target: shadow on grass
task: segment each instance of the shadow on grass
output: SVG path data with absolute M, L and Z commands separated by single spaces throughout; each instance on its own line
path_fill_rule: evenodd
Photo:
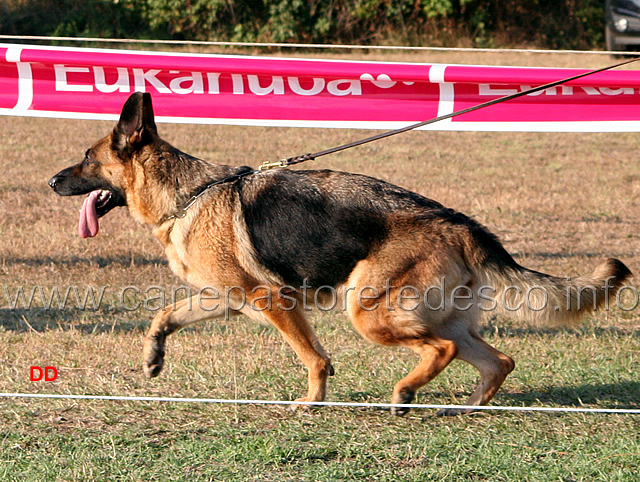
M 554 405 L 572 407 L 579 407 L 586 405 L 601 408 L 636 409 L 640 408 L 640 381 L 624 381 L 615 383 L 600 383 L 553 387 L 521 393 L 514 393 L 502 392 L 497 395 L 502 404 L 508 405 L 504 402 L 508 400 L 516 405 L 529 406 Z
M 6 265 L 22 265 L 34 267 L 57 265 L 68 266 L 82 266 L 80 265 L 93 266 L 97 265 L 100 268 L 113 265 L 128 267 L 133 266 L 151 266 L 160 265 L 165 266 L 169 264 L 165 258 L 146 258 L 139 256 L 123 256 L 113 256 L 105 257 L 101 256 L 85 257 L 80 257 L 74 256 L 65 258 L 63 257 L 49 257 L 49 256 L 29 258 L 8 257 L 4 261 Z
M 132 314 L 129 312 L 110 307 L 97 311 L 92 311 L 77 309 L 69 309 L 59 310 L 39 308 L 21 309 L 0 308 L 0 328 L 17 333 L 34 332 L 41 333 L 52 330 L 75 330 L 85 334 L 115 333 L 126 332 L 145 331 L 148 325 L 149 319 L 143 319 L 139 321 L 118 321 L 118 317 Z
M 513 392 L 499 391 L 496 397 L 497 403 L 491 402 L 495 405 L 505 406 L 540 407 L 545 406 L 579 408 L 581 407 L 611 409 L 640 409 L 640 381 L 623 381 L 615 383 L 591 384 L 551 387 L 523 392 Z M 388 403 L 387 399 L 380 399 L 380 393 L 346 390 L 340 400 L 347 402 L 364 403 L 369 402 L 373 403 L 377 402 Z M 430 391 L 428 386 L 421 390 L 416 403 L 423 404 L 450 404 L 451 393 L 438 391 Z M 456 404 L 461 405 L 466 402 L 466 394 L 460 393 Z M 380 407 L 373 410 L 390 411 L 385 407 Z M 391 396 L 391 389 L 387 395 Z
M 480 332 L 483 337 L 512 338 L 520 338 L 533 335 L 542 336 L 565 336 L 570 335 L 576 338 L 599 336 L 619 336 L 636 338 L 640 338 L 640 329 L 636 328 L 629 329 L 616 327 L 602 327 L 586 326 L 574 329 L 570 328 L 519 327 L 499 326 L 490 324 L 481 328 Z
M 632 252 L 620 253 L 607 253 L 606 257 L 602 252 L 535 252 L 531 253 L 511 253 L 512 257 L 516 259 L 529 258 L 554 259 L 592 258 L 603 260 L 610 257 L 622 259 L 622 260 L 636 257 L 637 253 Z M 589 270 L 590 266 L 586 266 L 585 269 Z M 590 268 L 592 269 L 596 266 Z

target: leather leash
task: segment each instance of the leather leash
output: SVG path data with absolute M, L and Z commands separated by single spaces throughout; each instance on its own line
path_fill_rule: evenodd
M 537 92 L 562 84 L 638 61 L 640 57 L 636 57 L 594 70 L 585 72 L 563 79 L 555 81 L 519 92 L 501 97 L 451 113 L 378 134 L 372 136 L 317 152 L 291 157 L 277 161 L 265 161 L 257 169 L 245 171 L 210 183 L 202 187 L 184 204 L 180 210 L 164 219 L 163 222 L 176 218 L 181 218 L 185 216 L 188 209 L 208 190 L 217 185 L 233 182 L 244 177 L 274 168 L 282 168 L 312 160 L 322 156 L 328 155 L 371 142 L 386 138 L 409 131 L 444 120 L 452 118 L 471 112 Z

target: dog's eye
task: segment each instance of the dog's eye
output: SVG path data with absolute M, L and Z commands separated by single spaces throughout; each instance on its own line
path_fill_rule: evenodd
M 87 152 L 83 161 L 83 164 L 86 165 L 98 164 L 98 161 L 97 161 L 90 156 L 88 152 Z

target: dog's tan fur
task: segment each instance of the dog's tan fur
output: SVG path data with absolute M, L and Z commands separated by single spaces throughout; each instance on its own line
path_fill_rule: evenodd
M 542 306 L 542 300 L 533 296 L 542 309 L 501 310 L 510 315 L 532 320 L 570 322 L 602 306 L 631 274 L 621 261 L 608 259 L 590 276 L 571 281 L 542 274 L 519 266 L 491 233 L 474 221 L 425 198 L 369 177 L 326 171 L 267 171 L 209 189 L 180 219 L 171 217 L 199 187 L 238 172 L 238 168 L 210 164 L 176 150 L 157 136 L 149 95 L 132 94 L 114 131 L 89 149 L 86 161 L 61 172 L 49 182 L 62 195 L 82 194 L 96 188 L 110 189 L 136 220 L 150 227 L 164 247 L 172 271 L 196 288 L 215 287 L 220 294 L 230 287 L 240 287 L 246 295 L 246 304 L 240 308 L 240 299 L 232 297 L 228 306 L 217 300 L 187 299 L 156 314 L 143 344 L 144 374 L 156 377 L 163 367 L 166 336 L 194 322 L 223 317 L 230 310 L 275 325 L 308 369 L 308 392 L 301 400 L 312 402 L 325 399 L 327 377 L 334 372 L 329 358 L 308 323 L 299 302 L 302 298 L 300 279 L 316 280 L 310 292 L 327 282 L 340 293 L 354 327 L 366 340 L 385 345 L 403 345 L 418 353 L 422 361 L 394 387 L 393 403 L 409 403 L 418 389 L 436 376 L 456 357 L 477 367 L 482 378 L 467 403 L 474 406 L 488 403 L 515 365 L 511 358 L 485 343 L 479 336 L 477 321 L 482 312 L 481 286 L 489 285 L 512 306 L 523 297 L 509 291 L 508 286 L 543 288 L 555 310 Z M 429 309 L 423 304 L 408 310 L 407 286 L 423 294 L 431 289 L 429 303 L 434 307 L 444 301 L 441 309 Z M 461 311 L 449 301 L 454 290 L 466 286 L 471 307 Z M 572 293 L 582 286 L 593 287 L 574 299 Z M 267 290 L 271 295 L 270 304 L 264 299 Z M 393 411 L 401 415 L 408 410 L 400 408 Z M 375 292 L 380 296 L 360 296 Z M 499 302 L 494 311 L 504 308 Z

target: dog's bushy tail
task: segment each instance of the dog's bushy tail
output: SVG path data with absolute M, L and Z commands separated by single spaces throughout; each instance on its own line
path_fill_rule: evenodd
M 553 276 L 528 269 L 519 265 L 504 248 L 496 237 L 479 225 L 469 228 L 470 239 L 465 245 L 465 259 L 481 284 L 479 294 L 482 301 L 484 310 L 534 323 L 541 322 L 561 325 L 572 324 L 581 320 L 585 315 L 601 310 L 613 309 L 618 291 L 632 275 L 626 265 L 617 259 L 610 258 L 601 263 L 591 274 L 571 279 Z

